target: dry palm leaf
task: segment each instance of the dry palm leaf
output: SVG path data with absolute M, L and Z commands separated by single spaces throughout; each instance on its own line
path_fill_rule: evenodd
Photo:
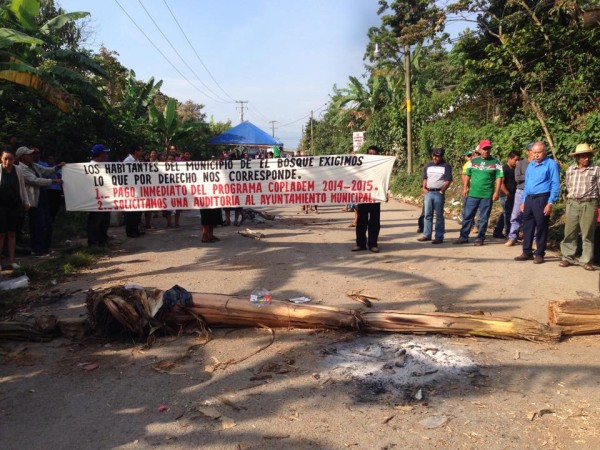
M 349 292 L 348 291 L 346 295 L 354 300 L 364 304 L 364 305 L 368 307 L 372 307 L 372 303 L 371 300 L 379 300 L 378 298 L 373 296 L 367 295 L 362 293 L 362 290 L 353 290 Z

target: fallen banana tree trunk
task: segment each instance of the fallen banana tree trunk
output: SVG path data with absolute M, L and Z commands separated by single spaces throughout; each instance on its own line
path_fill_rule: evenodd
M 91 319 L 96 329 L 113 336 L 118 329 L 140 336 L 145 332 L 152 333 L 161 323 L 175 329 L 201 322 L 204 326 L 245 327 L 262 326 L 281 328 L 339 329 L 357 331 L 382 331 L 400 333 L 427 333 L 463 336 L 475 336 L 508 339 L 520 339 L 542 342 L 554 342 L 560 339 L 560 330 L 534 321 L 518 318 L 449 313 L 404 313 L 396 311 L 364 312 L 357 310 L 316 305 L 296 304 L 280 301 L 258 306 L 249 302 L 248 298 L 214 294 L 190 293 L 176 286 L 179 291 L 178 295 L 172 295 L 172 290 L 166 291 L 162 297 L 156 291 L 126 290 L 120 287 L 88 292 L 88 307 Z
M 189 312 L 204 319 L 209 326 L 244 327 L 262 325 L 274 328 L 308 328 L 339 329 L 358 330 L 363 328 L 362 320 L 358 311 L 318 305 L 297 304 L 280 301 L 273 301 L 269 304 L 253 304 L 245 297 L 238 297 L 215 294 L 206 294 L 192 293 L 192 306 L 182 307 L 178 305 L 164 316 L 165 321 L 178 323 L 195 318 Z
M 405 333 L 432 333 L 461 336 L 473 336 L 506 339 L 519 339 L 543 342 L 557 342 L 561 336 L 560 329 L 547 326 L 536 321 L 514 317 L 504 317 L 454 313 L 408 313 L 393 311 L 382 311 L 380 312 L 365 312 L 361 315 L 364 321 L 366 331 L 383 331 Z
M 600 300 L 563 300 L 550 302 L 548 306 L 549 323 L 552 325 L 557 325 L 561 327 L 564 335 L 577 335 L 600 334 Z

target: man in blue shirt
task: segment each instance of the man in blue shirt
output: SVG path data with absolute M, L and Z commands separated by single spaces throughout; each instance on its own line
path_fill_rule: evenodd
M 525 183 L 521 208 L 523 212 L 523 253 L 513 259 L 517 261 L 524 261 L 533 259 L 534 264 L 540 264 L 544 262 L 549 221 L 553 205 L 558 199 L 560 184 L 560 176 L 558 164 L 553 160 L 547 157 L 547 149 L 543 142 L 538 141 L 532 145 L 532 162 L 528 165 L 525 175 Z M 536 237 L 536 251 L 532 252 L 534 233 Z

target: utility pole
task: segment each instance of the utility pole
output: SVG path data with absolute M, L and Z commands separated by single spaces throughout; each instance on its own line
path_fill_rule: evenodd
M 313 110 L 311 110 L 310 117 L 310 153 L 314 155 L 313 150 Z
M 272 120 L 274 121 L 269 121 L 270 124 L 272 124 L 272 136 L 274 139 L 274 130 L 275 126 L 274 124 L 279 121 Z
M 405 81 L 407 128 L 407 170 L 410 175 L 413 171 L 413 162 L 412 139 L 412 129 L 411 112 L 412 108 L 411 99 L 411 80 L 410 57 L 410 45 L 405 45 L 405 61 L 404 59 L 405 67 Z
M 240 112 L 241 110 L 240 118 L 241 122 L 244 122 L 244 103 L 248 103 L 248 101 L 236 101 L 236 103 L 240 103 Z

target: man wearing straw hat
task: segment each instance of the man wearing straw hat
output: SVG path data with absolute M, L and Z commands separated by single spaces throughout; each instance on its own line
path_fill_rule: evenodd
M 565 179 L 567 191 L 567 198 L 566 219 L 564 233 L 564 238 L 561 244 L 562 259 L 559 264 L 560 267 L 568 267 L 575 263 L 574 257 L 576 252 L 578 236 L 581 232 L 582 242 L 582 254 L 579 260 L 584 269 L 590 271 L 595 270 L 592 264 L 594 247 L 594 238 L 598 215 L 597 209 L 600 196 L 600 167 L 592 164 L 593 151 L 587 143 L 583 143 L 576 146 L 576 150 L 568 156 L 574 156 L 576 162 L 567 169 Z

